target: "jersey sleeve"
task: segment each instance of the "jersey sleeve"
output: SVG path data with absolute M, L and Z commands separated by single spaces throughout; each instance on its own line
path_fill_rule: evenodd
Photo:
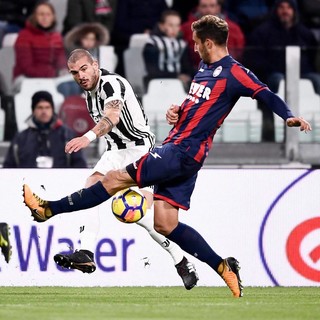
M 256 96 L 257 100 L 262 102 L 263 103 L 284 120 L 286 120 L 289 118 L 294 117 L 294 116 L 288 105 L 277 95 L 269 90 L 260 91 Z
M 102 93 L 104 101 L 104 106 L 111 101 L 118 100 L 119 100 L 123 103 L 124 103 L 125 97 L 125 87 L 123 83 L 120 78 L 113 77 L 110 81 L 106 82 L 103 86 L 103 93 Z
M 250 70 L 238 64 L 234 64 L 231 69 L 231 72 L 233 76 L 233 80 L 232 93 L 238 96 L 248 96 L 259 101 L 263 103 L 275 113 L 283 119 L 285 120 L 293 116 L 292 112 L 287 104 L 279 97 L 274 93 L 270 91 L 266 84 L 262 83 Z
M 234 64 L 231 68 L 231 84 L 232 94 L 239 97 L 244 96 L 255 98 L 257 93 L 263 90 L 267 90 L 267 85 L 263 83 L 257 78 L 253 72 L 239 64 Z

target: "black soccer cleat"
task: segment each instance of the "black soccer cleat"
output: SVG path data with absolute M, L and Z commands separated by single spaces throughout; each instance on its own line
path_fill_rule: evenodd
M 192 289 L 196 285 L 198 280 L 199 280 L 194 264 L 188 261 L 186 257 L 183 257 L 182 261 L 175 266 L 176 268 L 178 273 L 182 279 L 185 287 L 188 290 Z
M 56 254 L 54 257 L 54 261 L 60 266 L 64 268 L 71 269 L 76 269 L 81 271 L 84 273 L 91 273 L 95 271 L 96 270 L 96 266 L 93 260 L 94 259 L 89 256 L 90 253 L 88 251 L 84 250 L 76 250 L 74 253 L 70 254 Z M 85 253 L 88 252 L 89 254 Z
M 5 258 L 5 260 L 8 264 L 12 254 L 12 249 L 10 243 L 9 234 L 10 236 L 8 224 L 6 223 L 0 223 L 0 243 L 1 251 Z

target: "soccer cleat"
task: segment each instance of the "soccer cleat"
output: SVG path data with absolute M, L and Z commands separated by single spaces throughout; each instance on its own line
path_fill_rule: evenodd
M 188 261 L 186 257 L 183 257 L 182 261 L 175 266 L 179 275 L 182 279 L 185 287 L 188 290 L 192 289 L 196 285 L 198 280 L 199 280 L 194 264 Z
M 1 251 L 5 258 L 5 260 L 8 264 L 11 257 L 12 252 L 9 237 L 9 228 L 7 223 L 0 223 L 0 243 Z
M 92 258 L 83 250 L 76 250 L 74 253 L 70 254 L 56 254 L 54 257 L 54 261 L 60 266 L 64 268 L 71 269 L 76 269 L 81 271 L 84 273 L 91 273 L 95 271 L 96 270 L 96 266 Z
M 39 222 L 43 222 L 47 220 L 52 217 L 52 214 L 50 209 L 48 206 L 48 202 L 42 199 L 31 191 L 30 187 L 24 183 L 23 188 L 23 192 L 24 202 L 31 212 L 31 214 L 34 218 L 35 221 Z
M 218 268 L 218 272 L 219 274 L 225 282 L 230 289 L 234 297 L 238 298 L 243 296 L 242 290 L 243 290 L 239 273 L 240 268 L 239 263 L 236 259 L 232 257 L 228 257 L 221 262 Z

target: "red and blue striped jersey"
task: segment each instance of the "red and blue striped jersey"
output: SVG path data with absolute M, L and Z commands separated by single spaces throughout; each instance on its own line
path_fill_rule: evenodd
M 193 80 L 187 97 L 180 107 L 179 116 L 179 120 L 169 133 L 168 137 L 164 140 L 163 144 L 172 143 L 179 145 L 187 151 L 190 156 L 200 163 L 204 161 L 212 145 L 213 138 L 216 132 L 220 127 L 238 100 L 242 96 L 251 97 L 264 102 L 269 107 L 282 118 L 286 119 L 293 116 L 286 103 L 268 89 L 253 73 L 231 57 L 227 55 L 219 61 L 208 65 L 200 61 L 199 69 Z

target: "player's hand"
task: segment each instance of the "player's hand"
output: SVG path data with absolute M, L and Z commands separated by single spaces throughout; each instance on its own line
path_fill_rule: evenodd
M 171 105 L 169 109 L 167 110 L 166 115 L 166 119 L 169 125 L 174 125 L 178 122 L 179 116 L 178 111 L 179 113 L 180 106 L 176 105 Z
M 76 152 L 82 149 L 87 147 L 90 143 L 89 139 L 87 137 L 83 136 L 72 139 L 68 142 L 65 147 L 65 152 L 71 154 L 72 152 Z
M 310 123 L 301 117 L 291 117 L 293 118 L 288 118 L 286 121 L 287 126 L 290 127 L 300 127 L 300 131 L 305 131 L 307 134 L 307 132 L 312 130 Z

